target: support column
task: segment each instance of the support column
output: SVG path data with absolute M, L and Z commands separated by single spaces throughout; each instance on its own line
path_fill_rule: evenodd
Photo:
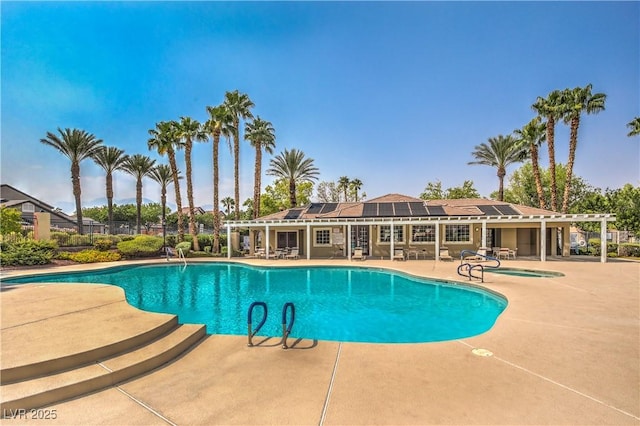
M 540 260 L 544 262 L 545 260 L 546 262 L 546 221 L 542 220 L 541 222 L 540 235 Z
M 440 247 L 440 221 L 436 221 L 435 234 L 435 258 L 436 262 L 440 261 L 439 255 Z
M 310 224 L 306 224 L 306 256 L 307 260 L 310 260 L 311 244 L 311 242 L 313 237 L 311 234 L 311 229 Z
M 227 257 L 229 260 L 232 256 L 232 250 L 231 231 L 231 225 L 229 224 L 226 225 L 227 231 Z
M 265 228 L 265 259 L 269 259 L 270 247 L 270 232 L 269 225 L 266 225 Z
M 347 247 L 347 260 L 351 260 L 352 251 L 352 246 L 351 242 L 352 240 L 352 229 L 351 224 L 347 224 L 347 243 L 346 241 Z
M 562 239 L 563 243 L 562 248 L 562 256 L 565 257 L 569 257 L 570 255 L 570 247 L 571 243 L 570 234 L 570 225 L 569 223 L 565 223 L 562 228 Z
M 601 255 L 601 263 L 606 263 L 607 259 L 607 222 L 605 218 L 604 217 L 601 221 L 600 229 L 601 233 L 600 237 L 601 241 L 600 245 Z
M 393 256 L 395 243 L 394 232 L 394 225 L 392 220 L 390 230 L 391 228 L 390 243 L 390 260 L 393 260 Z
M 487 224 L 486 220 L 483 220 L 481 226 L 481 238 L 482 242 L 481 247 L 487 247 Z

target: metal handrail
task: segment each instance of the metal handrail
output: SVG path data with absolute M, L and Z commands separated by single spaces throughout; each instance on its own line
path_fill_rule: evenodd
M 251 304 L 248 310 L 248 346 L 253 346 L 252 339 L 259 331 L 263 326 L 266 322 L 268 310 L 265 302 L 257 301 Z M 263 318 L 255 329 L 254 331 L 252 328 L 252 317 L 253 311 L 256 306 L 261 306 L 263 309 Z
M 469 250 L 462 250 L 460 254 L 460 256 L 461 266 L 464 262 L 464 257 L 469 254 L 482 257 L 486 260 L 491 261 L 495 261 L 497 265 L 483 265 L 484 267 L 491 268 L 496 268 L 500 267 L 501 263 L 499 259 L 495 257 L 484 254 L 479 253 L 475 251 Z
M 483 284 L 484 280 L 484 265 L 478 264 L 464 263 L 458 266 L 457 271 L 459 275 L 467 277 L 471 280 L 472 278 L 479 279 Z M 475 269 L 479 269 L 481 272 L 480 276 L 475 275 L 471 272 Z M 463 268 L 466 267 L 467 274 L 463 273 Z
M 178 258 L 183 260 L 184 264 L 184 266 L 187 266 L 186 258 L 182 248 L 178 248 Z
M 287 343 L 287 339 L 290 333 L 292 328 L 295 321 L 295 307 L 292 302 L 288 302 L 284 304 L 282 314 L 282 327 L 283 331 L 282 346 L 283 350 L 288 348 Z M 290 322 L 287 326 L 287 313 L 290 307 L 291 313 L 290 318 Z

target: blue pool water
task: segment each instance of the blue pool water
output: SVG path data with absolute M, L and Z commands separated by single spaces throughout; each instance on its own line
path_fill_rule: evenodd
M 181 323 L 205 323 L 209 334 L 247 334 L 247 309 L 253 301 L 266 301 L 269 310 L 267 321 L 259 336 L 282 336 L 282 307 L 287 302 L 295 303 L 296 317 L 291 336 L 312 339 L 360 342 L 397 343 L 443 341 L 467 337 L 483 333 L 491 328 L 507 304 L 506 299 L 495 294 L 478 288 L 431 280 L 425 280 L 379 269 L 336 267 L 265 268 L 234 264 L 212 263 L 208 264 L 140 266 L 123 267 L 69 274 L 54 274 L 3 280 L 3 284 L 35 282 L 58 282 L 103 283 L 117 285 L 125 290 L 127 301 L 132 305 L 146 311 L 176 314 Z M 254 326 L 262 317 L 261 308 L 257 308 L 253 320 Z

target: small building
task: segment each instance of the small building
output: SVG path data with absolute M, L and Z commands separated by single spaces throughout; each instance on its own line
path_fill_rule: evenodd
M 443 246 L 455 257 L 465 250 L 475 251 L 481 247 L 494 248 L 508 248 L 520 256 L 534 256 L 544 260 L 549 256 L 570 257 L 570 227 L 573 222 L 597 221 L 606 235 L 607 223 L 616 219 L 613 214 L 564 214 L 542 209 L 486 199 L 464 199 L 424 200 L 400 194 L 390 194 L 361 202 L 329 203 L 314 203 L 285 210 L 253 220 L 226 222 L 228 232 L 235 229 L 249 229 L 251 254 L 259 246 L 272 250 L 296 247 L 301 255 L 310 258 L 350 257 L 357 246 L 366 256 L 392 259 L 395 248 L 402 248 L 411 256 L 438 259 L 437 254 Z

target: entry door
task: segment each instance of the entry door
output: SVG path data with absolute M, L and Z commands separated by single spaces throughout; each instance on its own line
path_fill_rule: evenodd
M 298 235 L 297 231 L 292 231 L 282 232 L 278 231 L 277 234 L 277 248 L 281 249 L 288 248 L 298 247 Z
M 363 250 L 363 254 L 368 255 L 369 253 L 369 225 L 357 225 L 351 227 L 351 239 L 352 253 L 354 247 L 361 247 Z

